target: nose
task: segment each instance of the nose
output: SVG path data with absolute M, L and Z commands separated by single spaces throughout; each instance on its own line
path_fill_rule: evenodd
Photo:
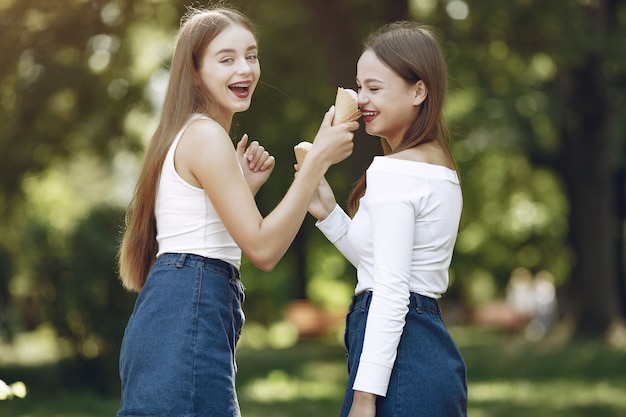
M 368 100 L 368 99 L 362 88 L 358 93 L 357 98 L 357 103 L 360 109 L 366 102 L 367 104 Z
M 247 59 L 244 57 L 238 60 L 237 69 L 237 73 L 240 74 L 247 74 L 251 72 L 251 66 Z

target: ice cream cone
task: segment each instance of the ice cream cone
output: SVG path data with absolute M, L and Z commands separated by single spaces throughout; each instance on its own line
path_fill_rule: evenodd
M 305 141 L 298 143 L 294 148 L 294 151 L 297 163 L 301 168 L 302 166 L 305 158 L 312 145 L 312 143 Z
M 338 87 L 335 103 L 335 113 L 332 126 L 351 121 L 357 120 L 361 115 L 357 101 L 357 93 L 350 89 L 345 89 L 341 87 Z

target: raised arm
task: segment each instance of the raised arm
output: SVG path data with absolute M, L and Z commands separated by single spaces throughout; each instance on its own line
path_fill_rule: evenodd
M 176 156 L 177 169 L 191 177 L 190 183 L 204 189 L 215 207 L 226 228 L 247 257 L 258 267 L 267 271 L 271 270 L 284 254 L 295 237 L 306 214 L 308 205 L 318 184 L 330 166 L 348 157 L 353 149 L 353 131 L 358 128 L 358 122 L 352 122 L 331 127 L 333 109 L 326 114 L 307 158 L 308 163 L 304 166 L 277 207 L 264 218 L 259 211 L 240 167 L 237 154 L 227 133 L 216 123 L 209 120 L 200 120 L 189 127 L 181 140 Z

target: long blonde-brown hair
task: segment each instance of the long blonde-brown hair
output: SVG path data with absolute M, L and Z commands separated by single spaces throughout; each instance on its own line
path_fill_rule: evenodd
M 181 27 L 179 31 L 170 69 L 170 77 L 158 125 L 148 145 L 134 195 L 126 214 L 126 227 L 119 252 L 119 272 L 123 284 L 128 290 L 141 291 L 157 252 L 155 206 L 157 188 L 164 159 L 177 133 L 192 114 L 203 113 L 211 116 L 214 106 L 212 99 L 200 82 L 196 82 L 198 72 L 205 52 L 210 43 L 226 28 L 234 24 L 240 25 L 255 34 L 254 26 L 248 18 L 234 9 L 221 7 L 209 9 L 190 8 L 181 21 Z
M 389 145 L 385 139 L 381 139 L 384 154 L 396 153 L 435 140 L 446 150 L 450 157 L 454 162 L 448 143 L 448 132 L 443 115 L 444 100 L 447 92 L 447 66 L 439 44 L 429 27 L 414 22 L 402 21 L 387 24 L 367 38 L 364 44 L 364 51 L 371 50 L 379 60 L 391 69 L 408 83 L 413 84 L 421 80 L 425 83 L 428 93 L 420 111 L 406 131 L 402 140 L 397 148 L 392 151 Z M 356 183 L 348 199 L 348 211 L 352 217 L 358 208 L 360 198 L 364 195 L 366 187 L 366 178 L 364 173 Z

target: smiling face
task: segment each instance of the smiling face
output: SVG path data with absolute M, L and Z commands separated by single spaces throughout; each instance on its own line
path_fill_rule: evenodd
M 198 73 L 201 82 L 213 100 L 215 108 L 211 109 L 211 116 L 228 130 L 234 113 L 242 112 L 248 109 L 251 103 L 251 98 L 260 76 L 260 66 L 257 54 L 258 49 L 255 37 L 247 28 L 237 24 L 231 24 L 215 37 L 206 50 L 202 58 Z
M 420 110 L 420 104 L 424 101 L 426 94 L 424 83 L 420 81 L 414 84 L 409 83 L 380 61 L 374 52 L 368 49 L 363 52 L 357 64 L 358 103 L 362 114 L 362 119 L 365 123 L 366 130 L 368 134 L 385 138 L 393 150 L 400 143 L 406 131 Z

